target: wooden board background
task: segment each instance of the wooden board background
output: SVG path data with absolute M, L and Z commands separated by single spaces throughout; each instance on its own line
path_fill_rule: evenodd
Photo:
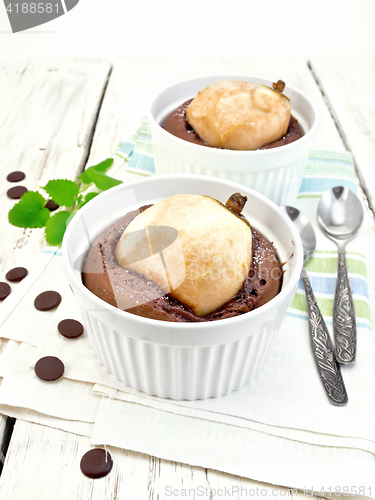
M 243 73 L 268 76 L 275 80 L 281 78 L 289 84 L 302 89 L 316 102 L 320 113 L 320 128 L 313 148 L 343 151 L 348 147 L 353 151 L 363 184 L 372 204 L 372 195 L 375 191 L 372 163 L 374 156 L 374 112 L 375 92 L 367 81 L 358 82 L 358 72 L 366 69 L 371 76 L 375 67 L 375 60 L 372 56 L 352 61 L 350 78 L 347 78 L 347 60 L 314 57 L 310 62 L 301 57 L 242 57 L 148 57 L 119 59 L 112 67 L 108 62 L 88 59 L 66 59 L 54 61 L 25 61 L 0 64 L 0 110 L 2 165 L 0 169 L 0 178 L 3 191 L 4 209 L 0 214 L 0 235 L 4 243 L 0 257 L 1 278 L 8 269 L 16 265 L 31 266 L 43 246 L 43 230 L 22 230 L 9 225 L 6 215 L 13 203 L 4 196 L 10 186 L 4 178 L 12 170 L 23 170 L 27 175 L 24 183 L 30 190 L 42 186 L 51 178 L 63 177 L 72 178 L 84 168 L 112 155 L 118 142 L 127 138 L 138 128 L 141 116 L 147 115 L 152 96 L 165 84 L 196 75 L 214 73 L 220 74 Z M 211 487 L 217 489 L 235 485 L 249 488 L 264 487 L 271 495 L 271 486 L 215 471 L 159 459 L 126 450 L 110 449 L 115 465 L 111 474 L 100 481 L 87 480 L 79 471 L 79 459 L 91 447 L 88 439 L 58 430 L 19 420 L 15 425 L 0 481 L 0 500 L 18 499 L 39 500 L 61 498 L 68 499 L 166 498 L 166 487 L 183 488 Z M 370 250 L 375 242 L 374 222 L 371 211 L 366 210 L 366 238 Z M 6 419 L 0 419 L 0 434 L 4 432 Z M 375 277 L 373 264 L 369 263 L 369 272 Z M 354 90 L 358 89 L 361 99 L 356 99 Z M 373 305 L 375 293 L 371 287 L 371 301 Z M 280 489 L 278 496 L 286 496 Z

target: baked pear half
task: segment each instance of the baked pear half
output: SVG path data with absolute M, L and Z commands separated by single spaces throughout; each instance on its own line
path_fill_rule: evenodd
M 239 291 L 249 273 L 252 260 L 252 232 L 248 221 L 240 213 L 247 198 L 237 193 L 226 206 L 211 197 L 201 195 L 179 194 L 167 198 L 153 205 L 135 217 L 121 236 L 116 249 L 116 257 L 120 265 L 134 272 L 138 272 L 157 283 L 164 291 L 190 309 L 198 316 L 204 316 L 214 311 L 223 305 Z
M 235 150 L 256 150 L 268 143 L 278 140 L 286 134 L 291 116 L 290 100 L 278 89 L 284 88 L 284 84 L 280 81 L 271 88 L 264 85 L 241 81 L 222 80 L 212 83 L 198 93 L 186 110 L 186 120 L 204 142 L 213 147 Z

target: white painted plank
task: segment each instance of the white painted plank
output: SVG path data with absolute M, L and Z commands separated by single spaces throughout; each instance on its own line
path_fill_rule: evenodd
M 112 154 L 117 144 L 131 136 L 138 128 L 142 116 L 147 116 L 152 96 L 162 87 L 179 80 L 201 74 L 246 73 L 265 76 L 275 80 L 281 78 L 291 85 L 300 88 L 315 101 L 320 113 L 320 128 L 314 145 L 315 149 L 345 150 L 342 141 L 325 103 L 305 60 L 298 57 L 269 57 L 265 58 L 251 57 L 126 57 L 118 60 L 114 65 L 103 102 L 96 128 L 88 164 L 93 164 Z M 168 498 L 166 487 L 174 488 L 182 494 L 182 489 L 212 488 L 216 490 L 227 487 L 238 486 L 248 490 L 262 488 L 267 489 L 267 495 L 271 495 L 271 487 L 246 479 L 219 472 L 167 461 L 134 453 L 133 458 L 134 473 L 139 476 L 139 494 L 136 498 Z M 142 483 L 145 474 L 145 469 L 149 470 L 148 480 L 148 491 Z M 238 494 L 233 497 L 242 498 Z M 131 499 L 131 493 L 127 492 Z
M 138 129 L 141 116 L 147 116 L 152 97 L 163 87 L 183 79 L 205 74 L 251 74 L 268 77 L 273 80 L 282 79 L 288 84 L 303 90 L 317 105 L 320 116 L 319 131 L 314 145 L 315 149 L 344 150 L 341 139 L 305 59 L 298 57 L 281 56 L 255 57 L 187 57 L 167 56 L 169 57 L 128 57 L 119 59 L 114 66 L 100 113 L 88 164 L 93 164 L 112 154 L 118 142 L 126 140 Z
M 8 212 L 15 202 L 6 197 L 6 191 L 19 183 L 9 183 L 6 179 L 7 174 L 15 170 L 22 170 L 26 175 L 26 179 L 18 184 L 25 185 L 29 190 L 45 185 L 50 178 L 74 178 L 84 165 L 88 154 L 96 118 L 111 65 L 106 61 L 64 59 L 43 61 L 24 61 L 0 63 L 0 144 L 1 158 L 0 177 L 2 208 L 0 215 L 0 239 L 1 243 L 0 262 L 0 281 L 4 280 L 5 273 L 12 267 L 23 266 L 30 270 L 44 244 L 43 229 L 25 230 L 10 225 L 8 221 Z M 0 442 L 3 437 L 6 419 L 0 414 Z M 8 342 L 0 338 L 0 353 Z M 11 288 L 16 290 L 17 284 L 12 283 Z
M 114 460 L 114 469 L 108 477 L 94 481 L 84 478 L 79 469 L 79 461 L 83 453 L 91 447 L 88 439 L 33 424 L 17 421 L 0 484 L 0 499 L 25 498 L 29 500 L 49 498 L 97 498 L 167 498 L 166 487 L 170 486 L 177 489 L 202 487 L 218 489 L 237 485 L 248 489 L 265 488 L 268 494 L 270 487 L 245 479 L 218 472 L 162 460 L 126 450 L 110 449 Z M 94 140 L 88 164 L 92 164 L 112 154 L 116 143 L 129 137 L 138 127 L 141 116 L 147 114 L 148 104 L 153 93 L 164 84 L 198 74 L 240 72 L 269 76 L 274 79 L 283 78 L 292 85 L 301 88 L 314 99 L 320 109 L 321 119 L 320 130 L 314 148 L 338 150 L 344 149 L 340 136 L 305 61 L 300 58 L 275 57 L 265 58 L 179 58 L 175 57 L 157 58 L 124 58 L 116 64 L 111 76 L 95 132 Z
M 347 148 L 353 153 L 362 184 L 374 211 L 375 205 L 375 89 L 374 83 L 375 79 L 375 54 L 361 54 L 363 55 L 327 56 L 312 56 L 311 61 L 312 69 L 321 87 Z
M 369 279 L 370 307 L 371 311 L 375 311 L 375 264 L 372 253 L 375 242 L 375 222 L 373 214 L 375 210 L 375 88 L 373 84 L 375 80 L 375 54 L 363 54 L 354 56 L 350 55 L 342 56 L 313 56 L 310 62 L 312 70 L 319 84 L 342 137 L 347 148 L 352 152 L 362 188 L 366 196 L 372 212 L 367 208 L 365 212 L 365 218 L 363 226 L 363 238 L 366 243 L 363 249 L 366 259 Z
M 188 486 L 193 487 L 198 485 L 207 486 L 205 469 L 165 461 L 134 452 L 110 447 L 107 448 L 113 458 L 113 469 L 106 477 L 94 480 L 84 476 L 80 470 L 81 456 L 92 448 L 88 438 L 20 420 L 17 420 L 6 458 L 4 472 L 0 478 L 0 500 L 21 499 L 33 500 L 68 499 L 102 500 L 107 499 L 151 499 L 164 498 L 167 485 L 179 489 Z
M 247 496 L 271 496 L 275 498 L 288 496 L 288 491 L 284 488 L 280 488 L 231 475 L 147 456 L 143 454 L 111 447 L 106 447 L 113 459 L 113 469 L 106 477 L 93 480 L 83 475 L 80 469 L 80 462 L 82 455 L 92 448 L 88 438 L 20 420 L 17 420 L 6 458 L 4 472 L 0 478 L 0 500 L 46 500 L 57 499 L 66 500 L 145 499 L 155 500 L 180 497 L 191 498 L 243 498 Z
M 74 179 L 77 173 L 82 170 L 87 158 L 98 111 L 111 65 L 105 61 L 69 59 L 59 60 L 37 60 L 8 63 L 0 63 L 0 144 L 1 158 L 0 177 L 2 208 L 0 215 L 0 239 L 2 246 L 0 257 L 0 282 L 7 270 L 14 266 L 31 267 L 44 244 L 44 229 L 26 230 L 9 225 L 8 212 L 15 202 L 6 196 L 6 191 L 16 184 L 6 181 L 7 174 L 15 170 L 20 170 L 26 172 L 26 179 L 18 184 L 25 185 L 30 191 L 46 184 L 48 180 L 55 178 L 65 178 Z
M 105 477 L 96 480 L 90 479 L 83 475 L 80 469 L 80 461 L 82 456 L 92 448 L 89 438 L 84 437 L 20 420 L 17 420 L 6 458 L 4 470 L 0 478 L 0 499 L 25 499 L 30 500 L 71 499 L 96 499 L 135 498 L 141 483 L 146 494 L 148 483 L 148 466 L 138 470 L 133 464 L 137 462 L 137 456 L 124 450 L 108 449 L 112 456 L 114 465 L 110 474 Z M 133 474 L 135 467 L 138 474 Z

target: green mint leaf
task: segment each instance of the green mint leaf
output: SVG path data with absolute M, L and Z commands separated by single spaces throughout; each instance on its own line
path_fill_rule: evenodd
M 58 179 L 54 180 L 50 180 L 44 188 L 53 200 L 58 204 L 64 206 L 71 206 L 75 203 L 75 199 L 79 191 L 79 186 L 74 182 L 69 180 L 63 179 Z
M 112 165 L 114 161 L 113 158 L 107 158 L 107 159 L 89 168 L 92 168 L 98 171 L 105 173 Z
M 117 185 L 122 184 L 122 181 L 112 178 L 101 172 L 94 170 L 89 169 L 85 172 L 89 175 L 90 182 L 94 182 L 95 186 L 99 189 L 104 190 L 106 190 Z
M 112 165 L 114 160 L 112 159 L 114 158 L 109 158 L 105 160 L 96 165 L 90 167 L 83 172 L 79 177 L 80 180 L 85 184 L 89 184 L 93 182 L 90 177 L 90 171 L 95 170 L 99 172 L 105 173 Z
M 77 198 L 78 208 L 79 209 L 81 208 L 92 199 L 98 195 L 100 193 L 96 192 L 88 192 L 85 197 L 81 195 Z
M 95 192 L 92 192 L 88 193 L 85 197 L 85 198 L 84 202 L 82 206 L 84 205 L 97 196 L 100 193 Z
M 59 245 L 62 241 L 67 225 L 67 221 L 70 216 L 69 212 L 65 211 L 60 211 L 54 215 L 47 221 L 45 231 L 45 236 L 48 243 L 52 245 Z
M 10 223 L 15 226 L 25 228 L 37 228 L 44 227 L 50 216 L 50 211 L 46 208 L 44 206 L 47 201 L 40 193 L 33 191 L 27 191 L 21 198 L 19 202 L 15 204 L 9 212 L 8 217 Z

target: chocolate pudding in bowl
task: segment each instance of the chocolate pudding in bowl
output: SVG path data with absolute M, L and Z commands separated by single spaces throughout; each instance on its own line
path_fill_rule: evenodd
M 118 379 L 138 390 L 151 394 L 174 399 L 200 399 L 220 396 L 240 388 L 258 374 L 265 362 L 295 291 L 302 266 L 302 247 L 298 234 L 293 225 L 272 202 L 256 192 L 237 184 L 206 176 L 170 175 L 156 176 L 113 188 L 101 194 L 80 210 L 68 226 L 63 243 L 63 257 L 73 292 L 81 307 L 83 318 L 90 342 L 101 363 Z M 217 258 L 231 239 L 235 250 L 219 263 L 226 272 L 217 280 L 202 282 L 203 295 L 196 295 L 196 287 L 188 283 L 192 267 L 186 267 L 186 279 L 170 272 L 170 262 L 174 262 L 181 247 L 185 256 L 194 256 L 198 246 Z M 155 254 L 162 264 L 154 269 L 147 265 L 150 256 L 131 258 L 124 262 L 119 244 L 136 235 L 142 236 L 142 214 L 146 219 L 151 245 L 155 235 L 152 228 L 170 225 L 171 212 L 179 238 L 172 237 L 167 248 L 160 246 Z M 184 230 L 191 214 L 177 211 L 178 203 L 193 195 L 207 213 L 206 204 L 218 211 L 219 217 L 200 222 L 191 233 Z M 223 205 L 233 193 L 241 193 L 247 200 L 242 212 L 236 217 Z M 131 306 L 124 311 L 111 302 L 116 294 L 107 291 L 108 279 L 114 288 L 123 286 L 123 294 Z M 171 292 L 165 293 L 165 285 L 160 281 L 166 268 L 171 282 L 177 278 Z M 95 290 L 91 291 L 85 286 L 91 280 L 89 270 L 93 276 Z M 214 229 L 226 218 L 229 222 L 219 231 Z M 138 305 L 132 301 L 137 295 L 143 302 Z M 250 223 L 251 233 L 241 216 Z M 279 274 L 282 262 L 282 280 Z M 233 275 L 238 283 L 233 285 Z M 101 275 L 97 280 L 94 274 Z
M 248 268 L 232 291 L 227 290 L 234 282 L 217 284 L 222 272 L 229 272 L 224 263 L 217 260 L 218 255 L 210 256 L 208 252 L 204 255 L 205 264 L 200 275 L 196 268 L 193 283 L 195 290 L 208 271 L 208 266 L 213 265 L 209 271 L 213 275 L 214 283 L 210 282 L 197 298 L 197 302 L 201 305 L 206 298 L 207 293 L 212 293 L 214 285 L 227 294 L 213 307 L 201 314 L 189 306 L 189 301 L 184 300 L 184 293 L 177 297 L 161 287 L 162 283 L 153 281 L 150 275 L 146 276 L 130 266 L 121 265 L 116 256 L 116 249 L 122 236 L 134 219 L 151 206 L 144 206 L 127 214 L 100 234 L 91 247 L 85 262 L 83 273 L 83 282 L 90 291 L 106 302 L 134 314 L 157 320 L 181 322 L 195 322 L 214 321 L 247 313 L 268 302 L 280 292 L 282 281 L 282 268 L 275 249 L 265 237 L 246 222 L 244 228 L 249 234 L 252 249 L 248 258 L 249 264 Z M 185 267 L 192 256 L 187 255 L 188 251 L 186 247 L 181 249 L 185 256 L 179 263 L 177 258 L 164 263 L 166 272 L 178 272 L 174 267 L 178 264 Z M 149 255 L 149 241 L 146 236 L 137 247 L 137 255 Z M 161 247 L 167 249 L 171 239 L 167 230 L 161 237 Z M 196 204 L 197 196 L 187 196 L 181 209 L 188 210 L 188 202 Z M 224 255 L 228 250 L 222 242 L 219 255 Z M 190 216 L 187 220 L 192 232 L 196 231 Z M 153 255 L 154 265 L 161 265 Z M 145 261 L 142 269 L 149 270 Z M 220 233 L 220 221 L 216 230 Z M 207 228 L 208 232 L 212 229 L 211 225 Z M 230 218 L 236 217 L 234 213 Z M 163 230 L 166 226 L 160 226 Z
M 172 113 L 162 125 L 163 129 L 175 136 L 186 141 L 206 147 L 213 147 L 204 142 L 189 123 L 186 118 L 186 110 L 192 101 L 194 99 L 189 99 L 172 112 Z M 297 140 L 302 137 L 303 132 L 298 122 L 298 120 L 291 115 L 286 133 L 279 138 L 271 142 L 266 143 L 257 149 L 269 149 L 288 144 Z
M 216 91 L 215 86 L 224 82 L 228 85 L 249 85 L 261 90 L 268 89 L 270 93 L 279 94 L 272 89 L 273 80 L 250 75 L 210 75 L 195 78 L 174 84 L 163 90 L 153 99 L 149 115 L 149 121 L 153 144 L 156 174 L 187 173 L 214 176 L 240 183 L 259 192 L 278 204 L 293 205 L 299 189 L 308 154 L 317 130 L 317 111 L 312 101 L 299 90 L 292 87 L 287 82 L 282 94 L 282 102 L 289 104 L 289 116 L 280 112 L 268 113 L 268 98 L 255 99 L 256 106 L 251 109 L 252 104 L 246 101 L 246 92 L 241 88 L 240 107 L 250 113 L 243 124 L 230 109 L 231 121 L 225 130 L 226 118 L 222 112 L 223 105 L 231 96 L 232 88 L 218 90 L 225 96 L 219 102 L 207 107 L 205 102 L 198 104 L 189 115 L 189 110 L 193 104 L 207 88 L 214 87 L 214 97 Z M 257 127 L 253 127 L 252 112 L 256 118 Z M 211 102 L 211 94 L 206 102 Z M 203 147 L 206 143 L 212 147 Z

